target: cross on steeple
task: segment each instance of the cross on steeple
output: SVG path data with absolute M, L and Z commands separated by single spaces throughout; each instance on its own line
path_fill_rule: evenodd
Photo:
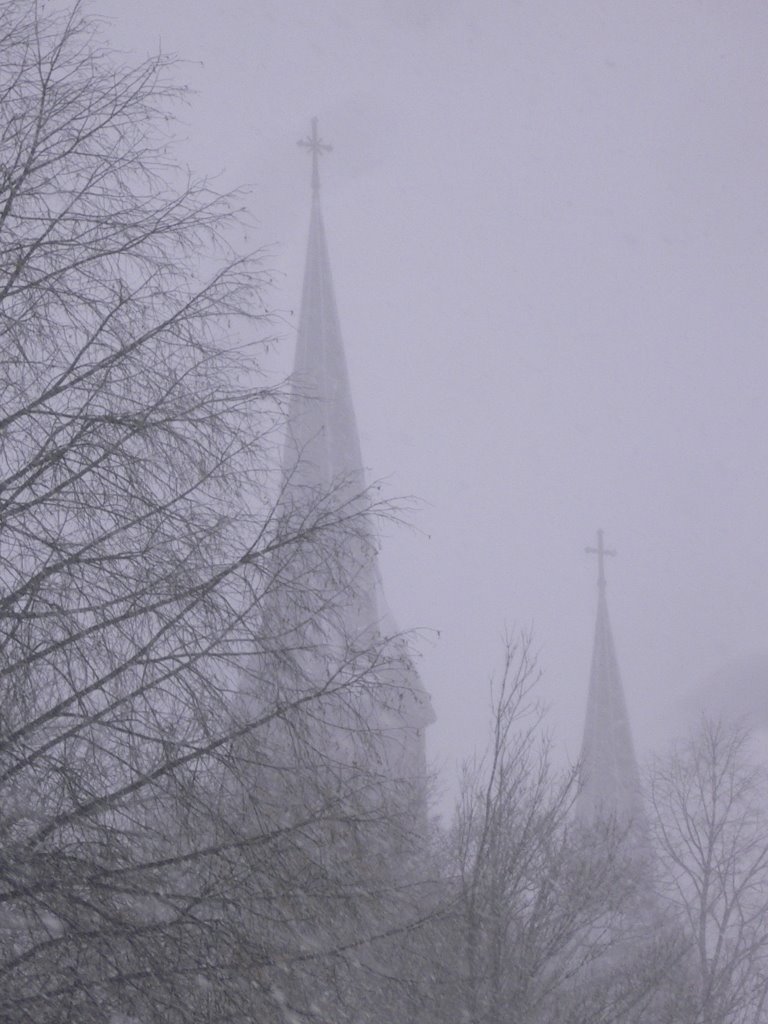
M 310 136 L 298 142 L 298 144 L 312 153 L 312 191 L 315 196 L 319 195 L 320 188 L 319 169 L 319 158 L 323 153 L 331 151 L 333 147 L 325 142 L 319 137 L 317 125 L 318 118 L 314 116 L 311 120 L 312 131 Z
M 616 555 L 616 551 L 612 549 L 606 549 L 604 545 L 604 533 L 602 529 L 598 529 L 597 534 L 597 548 L 586 547 L 585 552 L 589 554 L 593 554 L 597 555 L 598 561 L 598 587 L 600 592 L 604 592 L 606 588 L 606 580 L 604 568 L 604 563 L 605 557 L 612 557 Z

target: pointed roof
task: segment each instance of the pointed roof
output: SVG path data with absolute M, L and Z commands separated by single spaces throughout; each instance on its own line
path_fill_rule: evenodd
M 294 387 L 288 418 L 289 437 L 284 460 L 284 471 L 292 486 L 311 485 L 326 489 L 342 480 L 358 493 L 364 489 L 365 482 L 359 438 L 337 308 L 320 202 L 318 156 L 328 147 L 317 137 L 317 122 L 313 118 L 313 135 L 301 144 L 310 149 L 313 157 L 312 188 L 312 205 L 295 360 L 292 378 Z
M 349 501 L 353 507 L 367 486 L 336 301 L 320 200 L 319 156 L 331 148 L 318 137 L 316 117 L 312 119 L 312 134 L 300 143 L 312 154 L 312 203 L 294 369 L 292 376 L 293 387 L 288 418 L 288 434 L 283 462 L 285 486 L 294 496 L 314 492 L 322 496 L 333 489 L 336 501 Z M 342 610 L 352 636 L 374 629 L 383 637 L 393 637 L 398 633 L 385 601 L 376 556 L 377 540 L 371 531 L 350 541 L 349 557 L 357 561 L 355 594 L 348 596 L 349 607 Z M 399 681 L 393 688 L 397 693 L 398 718 L 419 729 L 435 719 L 430 700 L 402 642 L 398 644 Z
M 602 818 L 614 818 L 621 822 L 641 822 L 645 820 L 641 791 L 640 776 L 610 622 L 606 596 L 605 557 L 615 554 L 604 547 L 603 530 L 598 530 L 598 548 L 585 550 L 598 556 L 598 604 L 586 716 L 580 762 L 581 786 L 576 805 L 576 813 L 579 820 L 588 824 Z

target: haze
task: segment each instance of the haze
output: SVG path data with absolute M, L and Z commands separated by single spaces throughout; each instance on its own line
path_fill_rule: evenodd
M 322 163 L 325 216 L 365 462 L 392 494 L 415 495 L 423 502 L 413 526 L 384 537 L 382 563 L 388 600 L 401 626 L 425 628 L 420 668 L 439 716 L 430 734 L 430 757 L 447 772 L 482 739 L 488 690 L 505 627 L 533 626 L 558 750 L 577 757 L 584 711 L 595 605 L 595 565 L 583 552 L 601 526 L 620 556 L 610 562 L 608 596 L 631 717 L 641 754 L 685 722 L 707 677 L 735 658 L 761 656 L 768 617 L 765 430 L 768 130 L 767 7 L 762 2 L 486 2 L 403 0 L 265 0 L 211 4 L 101 0 L 90 7 L 107 18 L 106 36 L 127 53 L 169 50 L 189 60 L 177 73 L 192 86 L 182 150 L 193 169 L 217 175 L 221 189 L 251 182 L 250 210 L 258 225 L 244 244 L 267 247 L 276 282 L 266 302 L 283 313 L 272 371 L 277 377 L 291 365 L 309 206 L 309 162 L 296 145 L 314 114 L 334 151 Z

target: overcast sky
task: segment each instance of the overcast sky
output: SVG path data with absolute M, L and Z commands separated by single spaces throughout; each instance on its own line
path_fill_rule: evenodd
M 430 733 L 430 757 L 447 769 L 483 737 L 488 675 L 499 661 L 505 627 L 533 626 L 558 748 L 576 758 L 584 714 L 596 596 L 594 562 L 583 551 L 601 525 L 620 555 L 608 564 L 611 617 L 638 746 L 646 754 L 681 720 L 678 701 L 732 659 L 768 650 L 768 475 L 766 464 L 768 352 L 768 74 L 768 4 L 761 0 L 264 0 L 134 0 L 91 0 L 91 11 L 107 16 L 106 34 L 119 49 L 140 55 L 163 48 L 189 60 L 178 73 L 195 91 L 185 112 L 181 156 L 197 170 L 217 175 L 222 189 L 248 182 L 255 227 L 247 244 L 268 246 L 277 280 L 268 302 L 284 314 L 274 373 L 290 366 L 309 211 L 309 159 L 296 145 L 314 114 L 334 151 L 322 161 L 323 203 L 362 446 L 371 478 L 387 478 L 392 494 L 415 494 L 423 503 L 412 530 L 386 537 L 382 563 L 388 600 L 400 625 L 437 631 L 422 644 L 421 670 L 440 719 Z

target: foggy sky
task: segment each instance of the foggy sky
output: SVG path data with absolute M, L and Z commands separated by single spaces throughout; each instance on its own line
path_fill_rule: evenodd
M 160 47 L 189 59 L 177 72 L 196 92 L 185 111 L 182 157 L 226 188 L 248 182 L 255 228 L 244 243 L 268 246 L 277 281 L 267 301 L 282 313 L 274 373 L 291 364 L 309 210 L 309 166 L 297 144 L 314 114 L 335 151 L 323 160 L 323 205 L 362 445 L 371 479 L 386 477 L 391 494 L 414 494 L 423 502 L 412 530 L 387 535 L 381 562 L 388 601 L 401 626 L 427 628 L 420 668 L 440 719 L 430 732 L 430 757 L 447 768 L 482 738 L 490 672 L 499 661 L 504 627 L 533 626 L 558 749 L 577 757 L 586 698 L 595 604 L 595 565 L 583 552 L 600 526 L 620 556 L 609 563 L 608 599 L 629 707 L 640 752 L 647 752 L 690 713 L 690 695 L 728 660 L 768 649 L 768 474 L 766 470 L 768 159 L 768 6 L 758 0 L 657 2 L 418 0 L 224 0 L 215 10 L 198 0 L 93 1 L 90 9 L 107 17 L 106 34 L 123 52 L 143 55 Z

